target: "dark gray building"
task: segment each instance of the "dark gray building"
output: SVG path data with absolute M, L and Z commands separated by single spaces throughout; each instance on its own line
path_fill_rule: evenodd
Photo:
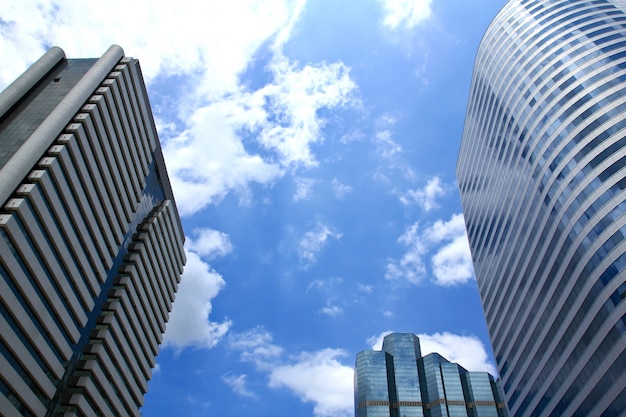
M 457 171 L 464 213 L 478 283 L 494 352 L 512 416 L 623 416 L 626 409 L 626 97 L 626 2 L 614 0 L 509 0 L 490 25 L 477 53 Z
M 138 61 L 124 56 L 122 49 L 114 45 L 100 59 L 66 59 L 62 49 L 54 47 L 0 94 L 0 416 L 138 416 L 185 261 L 183 246 L 184 236 L 172 194 Z
M 384 338 L 382 351 L 363 351 L 357 354 L 354 379 L 355 399 L 355 417 L 504 417 L 508 415 L 499 383 L 487 372 L 469 372 L 457 364 L 450 362 L 437 353 L 422 356 L 418 337 L 410 333 L 391 333 Z

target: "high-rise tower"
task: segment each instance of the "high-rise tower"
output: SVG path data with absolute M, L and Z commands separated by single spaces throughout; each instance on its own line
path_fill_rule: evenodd
M 355 417 L 503 417 L 508 416 L 499 385 L 488 372 L 469 372 L 459 365 L 450 362 L 435 352 L 422 357 L 418 337 L 410 333 L 391 333 L 384 338 L 382 351 L 363 351 L 357 354 L 354 379 L 355 395 Z
M 138 416 L 184 264 L 183 233 L 172 194 L 138 61 L 124 56 L 121 47 L 113 46 L 100 59 L 66 59 L 63 50 L 54 47 L 0 94 L 0 414 L 4 416 Z
M 489 26 L 477 53 L 457 171 L 466 224 L 485 315 L 509 408 L 513 416 L 579 416 L 620 415 L 626 408 L 626 190 L 626 2 L 613 0 L 510 0 Z

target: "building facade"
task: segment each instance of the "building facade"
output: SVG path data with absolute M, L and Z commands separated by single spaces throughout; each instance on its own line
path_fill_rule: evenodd
M 626 409 L 626 194 L 626 2 L 614 0 L 510 0 L 492 22 L 482 41 L 477 54 L 457 169 L 457 175 L 471 250 L 486 319 L 509 409 L 513 416 L 618 416 Z
M 499 383 L 487 372 L 469 372 L 457 364 L 450 362 L 435 352 L 422 357 L 418 337 L 410 333 L 392 333 L 384 338 L 382 351 L 363 351 L 357 354 L 354 379 L 355 395 L 355 417 L 503 417 L 508 415 Z
M 172 194 L 138 61 L 124 56 L 121 47 L 113 46 L 100 59 L 66 59 L 63 51 L 55 46 L 0 94 L 0 416 L 138 416 L 185 261 L 183 246 L 184 236 Z

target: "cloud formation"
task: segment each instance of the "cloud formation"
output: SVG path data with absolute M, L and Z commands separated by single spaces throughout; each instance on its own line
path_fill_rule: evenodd
M 70 0 L 25 0 L 5 5 L 0 23 L 0 45 L 5 63 L 0 71 L 0 88 L 4 87 L 52 45 L 60 45 L 69 57 L 99 57 L 113 42 L 122 45 L 127 55 L 140 59 L 144 77 L 150 90 L 152 84 L 178 85 L 171 95 L 154 101 L 153 110 L 160 132 L 169 173 L 181 215 L 191 215 L 209 205 L 218 203 L 229 193 L 234 191 L 245 198 L 252 183 L 269 186 L 289 170 L 312 167 L 318 164 L 310 145 L 324 141 L 322 129 L 327 121 L 318 114 L 323 109 L 358 106 L 357 87 L 349 73 L 350 69 L 341 62 L 300 64 L 283 56 L 282 47 L 292 34 L 305 4 L 305 0 L 235 0 L 227 2 L 210 2 L 203 6 L 203 13 L 197 13 L 197 5 L 189 0 L 154 4 L 141 0 L 129 4 L 118 0 L 100 4 Z M 241 78 L 261 48 L 267 48 L 269 82 L 255 89 L 249 89 Z M 118 12 L 121 8 L 133 19 L 119 19 Z M 228 42 L 227 49 L 220 40 L 226 38 Z
M 331 317 L 337 317 L 343 315 L 344 311 L 343 308 L 340 307 L 336 305 L 327 305 L 327 306 L 319 310 L 320 313 Z
M 234 393 L 242 397 L 246 397 L 256 399 L 258 399 L 258 396 L 248 388 L 247 381 L 247 375 L 245 374 L 236 375 L 228 373 L 221 376 L 222 381 L 229 385 Z
M 472 335 L 468 336 L 462 336 L 447 332 L 442 333 L 426 334 L 418 334 L 420 345 L 421 355 L 424 356 L 430 353 L 437 353 L 451 362 L 457 363 L 470 371 L 484 371 L 496 376 L 496 369 L 490 361 L 485 347 L 478 337 Z M 393 331 L 386 331 L 367 339 L 367 343 L 375 350 L 381 350 L 384 337 Z
M 297 396 L 305 403 L 313 403 L 315 417 L 347 417 L 353 414 L 353 368 L 342 364 L 339 360 L 347 356 L 346 352 L 340 349 L 323 349 L 312 352 L 301 352 L 291 357 L 285 357 L 285 353 L 283 348 L 273 343 L 272 336 L 264 327 L 259 326 L 240 333 L 230 333 L 228 340 L 230 349 L 240 353 L 241 361 L 254 363 L 258 370 L 267 375 L 269 387 L 275 389 L 285 388 Z
M 380 158 L 388 160 L 393 158 L 402 151 L 402 147 L 392 139 L 392 128 L 398 120 L 395 117 L 389 114 L 385 114 L 376 120 L 376 132 L 373 141 L 376 153 Z
M 211 2 L 203 5 L 203 13 L 198 13 L 197 4 L 190 0 L 154 3 L 147 0 L 138 0 L 131 3 L 120 0 L 112 0 L 105 3 L 84 2 L 77 0 L 26 0 L 4 4 L 2 10 L 2 24 L 5 28 L 0 45 L 5 63 L 0 80 L 0 87 L 11 81 L 30 63 L 39 57 L 50 45 L 60 45 L 70 57 L 99 57 L 113 42 L 122 45 L 126 53 L 140 59 L 144 76 L 149 83 L 159 76 L 194 75 L 198 93 L 218 95 L 238 89 L 238 76 L 246 67 L 259 47 L 270 38 L 282 31 L 299 11 L 292 1 L 284 0 L 235 0 L 227 2 Z M 119 10 L 124 10 L 131 19 L 119 19 Z M 220 40 L 228 37 L 229 47 L 225 48 Z
M 287 363 L 279 366 L 272 370 L 269 377 L 269 386 L 273 388 L 285 387 L 294 393 L 304 402 L 314 403 L 314 416 L 319 417 L 347 417 L 353 415 L 353 368 L 341 364 L 338 359 L 347 356 L 342 349 L 324 349 L 316 352 L 303 352 Z
M 439 177 L 436 176 L 429 179 L 424 187 L 420 189 L 410 190 L 404 195 L 400 197 L 400 201 L 405 205 L 416 204 L 423 208 L 426 212 L 439 207 L 437 200 L 437 198 L 445 195 L 447 187 L 444 185 Z
M 333 178 L 331 184 L 333 192 L 336 197 L 341 199 L 342 198 L 347 194 L 353 191 L 353 189 L 351 186 L 344 184 L 336 178 Z
M 164 337 L 164 346 L 169 346 L 180 352 L 184 347 L 212 348 L 219 342 L 229 329 L 232 323 L 227 319 L 222 322 L 212 322 L 209 317 L 212 309 L 211 300 L 216 297 L 225 285 L 223 278 L 201 259 L 197 253 L 186 249 L 187 261 L 168 323 Z
M 305 269 L 316 262 L 317 258 L 328 242 L 329 238 L 339 239 L 343 236 L 339 233 L 331 231 L 327 226 L 319 223 L 314 230 L 306 232 L 297 245 L 297 250 L 300 262 Z
M 382 24 L 391 30 L 410 29 L 425 21 L 431 17 L 433 13 L 431 8 L 432 0 L 378 0 L 383 7 L 385 15 Z
M 294 201 L 306 200 L 311 198 L 313 191 L 313 187 L 315 183 L 315 180 L 307 178 L 296 178 L 296 190 L 293 196 Z
M 258 368 L 263 370 L 270 369 L 274 363 L 279 360 L 283 353 L 283 349 L 279 346 L 273 343 L 273 337 L 263 326 L 258 326 L 242 332 L 236 333 L 230 333 L 228 339 L 228 347 L 232 350 L 240 353 L 240 359 L 245 362 L 252 362 Z
M 473 265 L 462 214 L 454 214 L 448 222 L 439 220 L 421 233 L 418 222 L 408 227 L 403 235 L 399 237 L 398 242 L 403 244 L 407 247 L 407 251 L 399 260 L 390 259 L 386 268 L 385 278 L 389 280 L 404 280 L 414 284 L 421 282 L 428 274 L 428 264 L 426 259 L 430 257 L 430 266 L 433 276 L 433 282 L 439 285 L 448 286 L 463 284 L 474 277 Z
M 446 286 L 465 283 L 474 277 L 474 272 L 469 243 L 466 233 L 464 218 L 462 214 L 455 214 L 448 222 L 438 221 L 427 231 L 426 237 L 429 241 L 439 243 L 444 243 L 444 245 L 438 248 L 437 253 L 431 258 L 431 264 L 436 283 Z
M 303 167 L 310 168 L 318 164 L 310 146 L 324 140 L 322 129 L 325 122 L 319 115 L 319 110 L 356 105 L 358 101 L 354 96 L 356 85 L 349 76 L 349 69 L 341 63 L 309 65 L 301 67 L 280 55 L 268 67 L 272 72 L 274 80 L 256 91 L 237 90 L 220 99 L 196 108 L 189 120 L 189 127 L 179 135 L 167 141 L 164 150 L 178 204 L 183 214 L 190 214 L 200 210 L 207 205 L 217 203 L 232 190 L 245 194 L 249 183 L 254 182 L 268 186 L 287 172 Z M 244 144 L 245 139 L 260 145 L 261 152 L 254 154 L 248 152 Z
M 227 234 L 212 229 L 204 228 L 198 228 L 193 231 L 194 238 L 186 237 L 186 247 L 190 250 L 209 259 L 213 259 L 220 256 L 224 256 L 228 254 L 233 250 L 233 246 Z

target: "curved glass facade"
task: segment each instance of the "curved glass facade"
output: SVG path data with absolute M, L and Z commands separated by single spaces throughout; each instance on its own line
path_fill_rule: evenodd
M 595 0 L 510 0 L 488 28 L 477 53 L 457 171 L 468 235 L 487 322 L 511 416 L 619 415 L 626 407 L 626 238 L 626 1 Z

